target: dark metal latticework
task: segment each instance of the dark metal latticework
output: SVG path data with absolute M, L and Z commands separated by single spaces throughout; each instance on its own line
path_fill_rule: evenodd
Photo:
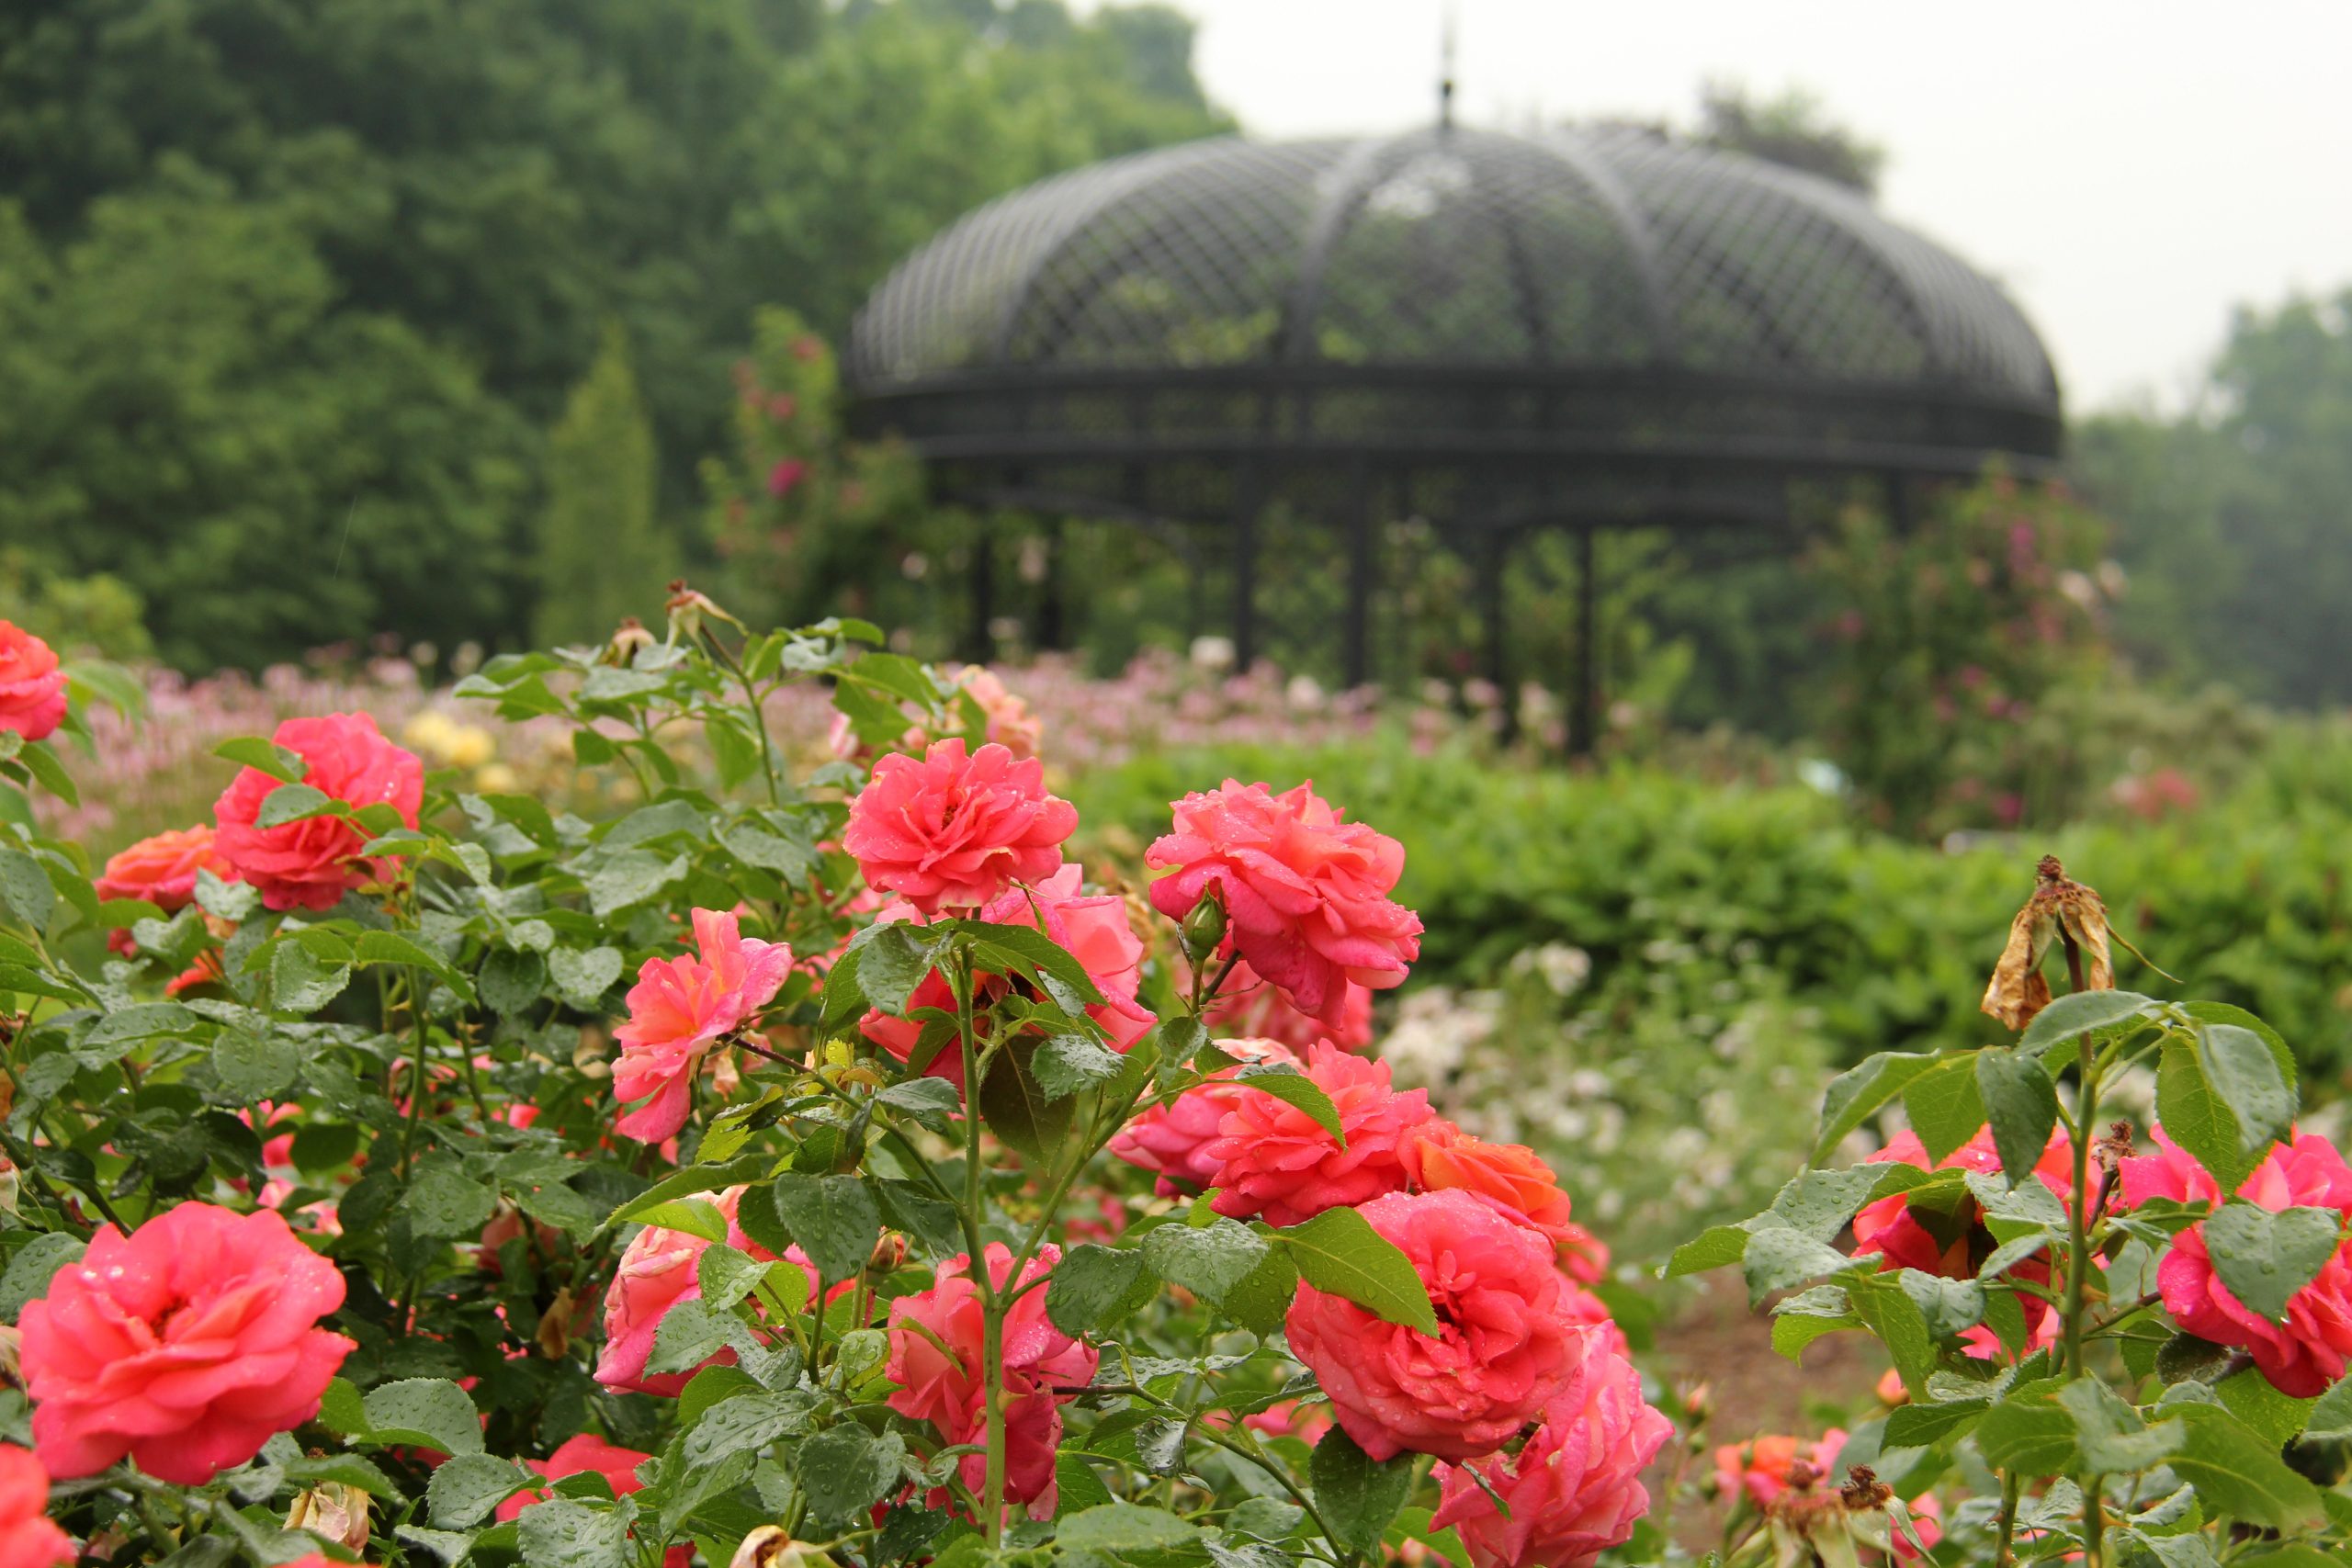
M 2061 437 L 2058 388 L 2037 335 L 1995 284 L 1839 186 L 1780 167 L 1614 127 L 1508 135 L 1443 125 L 1387 138 L 1270 144 L 1224 138 L 1134 155 L 1041 182 L 971 213 L 908 259 L 875 292 L 854 323 L 847 363 L 862 429 L 897 432 L 927 461 L 936 493 L 978 505 L 1138 522 L 1193 536 L 1208 526 L 1233 584 L 1233 636 L 1245 664 L 1258 644 L 1254 592 L 1261 518 L 1271 509 L 1338 525 L 1349 537 L 1343 662 L 1351 681 L 1365 674 L 1375 511 L 1424 518 L 1495 587 L 1513 541 L 1530 528 L 1785 526 L 1792 481 L 1862 475 L 1886 481 L 1899 508 L 1911 478 L 1972 475 L 1996 456 L 2030 473 L 2053 458 Z M 1592 687 L 1589 634 L 1577 686 Z

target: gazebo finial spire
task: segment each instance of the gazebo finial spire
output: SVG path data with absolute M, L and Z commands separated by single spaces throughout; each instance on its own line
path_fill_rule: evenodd
M 1455 86 L 1455 71 L 1457 11 L 1450 0 L 1442 12 L 1441 48 L 1441 68 L 1439 86 L 1439 125 L 1441 130 L 1452 130 Z

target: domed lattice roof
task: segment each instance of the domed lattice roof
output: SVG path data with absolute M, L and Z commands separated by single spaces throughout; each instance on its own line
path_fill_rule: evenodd
M 1682 147 L 1640 130 L 1615 128 L 1502 134 L 1447 127 L 1378 139 L 1264 144 L 1223 138 L 1130 156 L 1045 181 L 972 213 L 910 257 L 875 293 L 854 331 L 850 374 L 869 396 L 989 372 L 1211 371 L 1255 367 L 1665 372 L 1912 389 L 2054 419 L 2057 386 L 2039 339 L 1997 287 L 1939 247 L 1885 220 L 1856 194 L 1820 179 L 1744 157 Z
M 1380 588 L 1380 524 L 1413 517 L 1477 562 L 1493 619 L 1515 539 L 1538 528 L 1598 531 L 1631 526 L 1786 533 L 1798 481 L 1870 479 L 1903 512 L 1913 479 L 1971 476 L 1995 459 L 2028 474 L 2048 468 L 2060 445 L 2059 389 L 2038 336 L 1996 284 L 1840 186 L 1789 169 L 1619 127 L 1497 133 L 1447 124 L 1387 137 L 1266 144 L 1224 138 L 1140 153 L 1048 179 L 968 214 L 904 262 L 876 288 L 854 322 L 845 365 L 861 429 L 905 437 L 945 498 L 1039 514 L 1122 518 L 1159 530 L 1204 575 L 1230 579 L 1237 646 L 1250 657 L 1261 518 L 1341 526 L 1350 564 L 1343 667 L 1352 681 L 1368 669 L 1368 605 Z M 986 573 L 975 577 L 975 626 L 988 625 Z

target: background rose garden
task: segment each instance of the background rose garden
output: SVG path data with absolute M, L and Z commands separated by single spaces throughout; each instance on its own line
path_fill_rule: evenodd
M 20 1554 L 532 1563 L 849 1562 L 1446 1560 L 1484 1568 L 1679 1555 L 1706 1517 L 1733 1561 L 1982 1560 L 2082 1549 L 2101 1561 L 2301 1560 L 2342 1523 L 2329 1446 L 2352 1328 L 2352 1171 L 2313 1126 L 2273 1150 L 2295 1112 L 2293 1060 L 2250 1014 L 2106 989 L 2107 922 L 2048 876 L 2018 925 L 2033 958 L 2095 952 L 2085 991 L 2030 1021 L 2020 1048 L 1877 1052 L 1833 1083 L 1819 1132 L 1754 1115 L 1743 1096 L 1810 1097 L 1840 1038 L 1892 1019 L 1932 1041 L 1973 998 L 1807 999 L 1806 922 L 1706 905 L 1711 876 L 1623 808 L 1623 778 L 1561 784 L 1493 771 L 1474 717 L 1408 730 L 1313 693 L 1136 671 L 1156 715 L 1057 746 L 1057 714 L 977 671 L 933 675 L 846 623 L 761 636 L 685 591 L 663 636 L 492 662 L 444 697 L 396 682 L 383 716 L 311 714 L 206 748 L 240 765 L 205 821 L 126 846 L 101 867 L 46 821 L 120 840 L 136 793 L 81 806 L 57 742 L 124 749 L 137 732 L 89 705 L 137 692 L 9 628 L 0 697 L 26 809 L 0 863 L 16 994 L 6 1145 L 17 1188 L 0 1295 L 17 1319 L 8 1549 Z M 1657 1255 L 1753 1195 L 1771 1208 L 1678 1249 L 1672 1276 L 1737 1262 L 1788 1354 L 1839 1329 L 1868 1330 L 1893 1361 L 1875 1406 L 1820 1436 L 1710 1433 L 1705 1393 L 1645 1377 Z M 1317 787 L 1165 790 L 1156 825 L 1126 805 L 1208 725 L 1290 724 L 1306 712 L 1333 743 Z M 1515 912 L 1472 848 L 1566 803 L 1639 866 L 1623 889 L 1565 877 Z M 1689 841 L 1818 852 L 1830 829 L 1795 792 L 1763 788 Z M 2178 1139 L 2144 1156 L 2102 1114 L 2154 1109 Z M 1357 828 L 1340 778 L 1400 812 Z

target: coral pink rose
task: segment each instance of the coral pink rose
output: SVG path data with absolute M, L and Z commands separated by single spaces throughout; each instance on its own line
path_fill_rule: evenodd
M 1300 1052 L 1324 1038 L 1353 1053 L 1367 1049 L 1374 1040 L 1372 995 L 1365 987 L 1347 981 L 1338 1017 L 1329 1023 L 1299 1010 L 1281 989 L 1261 979 L 1245 960 L 1237 960 L 1215 999 L 1204 1010 L 1204 1020 L 1216 1032 L 1274 1041 Z
M 594 1375 L 598 1382 L 613 1389 L 674 1398 L 703 1367 L 734 1364 L 736 1352 L 729 1347 L 684 1371 L 649 1374 L 646 1370 L 662 1318 L 681 1303 L 701 1300 L 697 1263 L 710 1243 L 690 1233 L 649 1225 L 640 1230 L 624 1251 L 605 1301 L 605 1340 Z M 737 1213 L 747 1189 L 735 1186 L 710 1200 L 727 1223 L 727 1244 L 761 1261 L 776 1261 L 776 1255 L 753 1241 L 741 1227 Z M 813 1293 L 820 1282 L 814 1265 L 797 1247 L 787 1249 L 783 1259 L 799 1265 Z M 829 1304 L 856 1281 L 842 1281 L 826 1293 Z
M 18 731 L 27 742 L 41 740 L 52 733 L 62 719 L 68 705 L 67 678 L 60 668 L 57 655 L 43 639 L 7 622 L 0 620 L 0 729 Z
M 255 825 L 262 805 L 282 782 L 254 768 L 243 769 L 216 803 L 217 848 L 240 878 L 256 887 L 271 910 L 331 909 L 346 891 L 389 876 L 388 863 L 366 863 L 356 853 L 371 835 L 348 819 L 323 815 L 264 828 Z M 274 742 L 302 756 L 308 765 L 301 782 L 357 809 L 383 803 L 393 807 L 402 825 L 414 828 L 422 803 L 423 766 L 417 756 L 384 739 L 372 717 L 363 713 L 288 719 L 277 727 Z
M 46 1515 L 50 1478 L 31 1452 L 13 1445 L 0 1443 L 0 1568 L 49 1568 L 51 1564 L 74 1562 L 78 1551 L 72 1539 Z
M 241 1214 L 210 1204 L 188 1201 L 150 1220 L 126 1237 L 111 1224 L 99 1227 L 82 1259 L 58 1271 L 44 1300 L 28 1303 L 22 1314 L 22 1359 L 37 1455 L 51 1474 L 69 1478 L 95 1474 L 128 1455 L 152 1476 L 178 1484 L 198 1485 L 253 1458 L 271 1437 L 313 1418 L 326 1386 L 356 1344 L 316 1325 L 343 1303 L 345 1284 L 333 1264 L 304 1247 L 275 1211 Z
M 1563 1269 L 1582 1284 L 1594 1283 L 1605 1274 L 1609 1255 L 1605 1247 L 1571 1219 L 1571 1203 L 1550 1168 L 1525 1145 L 1492 1144 L 1470 1135 L 1448 1121 L 1434 1118 L 1411 1130 L 1400 1145 L 1399 1155 L 1412 1190 L 1464 1190 L 1554 1240 Z
M 1962 1199 L 1951 1214 L 1933 1213 L 1926 1222 L 1912 1212 L 1908 1196 L 1895 1195 L 1866 1205 L 1852 1221 L 1856 1255 L 1879 1251 L 1883 1270 L 1913 1269 L 1948 1278 L 1971 1279 L 1997 1245 L 1973 1199 Z M 2034 1171 L 2063 1204 L 2072 1204 L 2072 1143 L 2062 1130 L 2053 1133 Z M 1989 1125 L 1932 1168 L 1993 1174 L 2002 1169 Z M 1899 1163 L 1929 1169 L 1924 1145 L 1917 1134 L 1905 1129 L 1865 1163 Z M 2032 1337 L 2045 1336 L 2052 1317 L 2049 1303 L 2022 1291 L 2016 1295 Z M 1980 1359 L 1996 1358 L 2002 1348 L 1991 1329 L 1980 1325 L 1962 1336 L 1970 1354 Z M 2048 1257 L 2039 1255 L 2008 1270 L 2010 1277 L 2044 1285 L 2050 1279 Z
M 1008 890 L 978 911 L 984 921 L 1036 928 L 1077 958 L 1105 999 L 1085 1010 L 1105 1032 L 1114 1049 L 1124 1052 L 1153 1026 L 1155 1017 L 1136 1000 L 1144 951 L 1131 926 L 1125 900 L 1114 895 L 1082 896 L 1080 866 L 1066 863 L 1033 886 Z M 872 1009 L 860 1022 L 861 1033 L 902 1063 L 910 1061 L 919 1044 L 922 1025 L 915 1017 L 895 1017 Z M 918 986 L 906 1005 L 909 1015 L 931 1007 L 953 1012 L 954 995 L 945 977 L 935 969 Z M 935 1055 L 925 1071 L 962 1087 L 963 1071 L 960 1051 L 951 1045 Z M 976 1002 L 983 1007 L 1005 995 L 1012 987 L 1010 977 L 983 972 L 978 978 Z M 922 912 L 899 902 L 883 909 L 876 922 L 923 921 Z
M 1435 1338 L 1387 1322 L 1354 1303 L 1303 1282 L 1286 1316 L 1291 1350 L 1315 1373 L 1340 1425 L 1366 1454 L 1380 1461 L 1409 1450 L 1456 1461 L 1485 1456 L 1510 1439 L 1575 1378 L 1589 1336 L 1563 1312 L 1564 1281 L 1546 1239 L 1464 1191 L 1382 1196 L 1359 1210 L 1373 1228 L 1402 1250 L 1428 1289 L 1440 1331 Z
M 1294 1438 L 1312 1449 L 1334 1424 L 1328 1404 L 1320 1400 L 1287 1399 L 1242 1418 L 1242 1426 L 1264 1438 Z
M 200 823 L 188 829 L 167 830 L 138 841 L 108 858 L 93 886 L 103 899 L 141 899 L 170 915 L 193 901 L 199 870 L 209 870 L 225 880 L 234 876 L 229 863 L 217 847 L 214 829 Z
M 933 743 L 922 759 L 895 752 L 877 761 L 870 782 L 853 802 L 842 845 L 858 863 L 868 886 L 901 895 L 927 915 L 985 905 L 1016 883 L 1038 883 L 1052 875 L 1061 863 L 1059 847 L 1077 826 L 1077 810 L 1046 792 L 1039 761 L 1018 760 L 1002 745 L 986 744 L 969 754 L 959 737 Z
M 910 1419 L 932 1422 L 948 1445 L 986 1442 L 982 1311 L 967 1254 L 943 1265 L 933 1287 L 890 1303 L 888 1378 L 899 1386 L 888 1397 L 889 1408 Z M 1006 1316 L 1001 1339 L 1007 1422 L 1006 1495 L 1009 1501 L 1028 1505 L 1034 1517 L 1050 1517 L 1057 1499 L 1054 1455 L 1063 1431 L 1059 1406 L 1072 1396 L 1057 1391 L 1089 1384 L 1100 1361 L 1097 1350 L 1055 1328 L 1046 1314 L 1045 1288 L 1022 1293 Z M 989 1244 L 985 1252 L 991 1288 L 1001 1293 L 1012 1287 L 1011 1250 L 1001 1244 Z M 1019 1285 L 1047 1276 L 1060 1258 L 1060 1248 L 1048 1244 L 1023 1268 Z M 986 1456 L 973 1453 L 961 1459 L 961 1477 L 967 1489 L 978 1497 L 986 1487 Z M 934 1493 L 933 1506 L 943 1506 L 944 1493 Z
M 626 999 L 630 1017 L 613 1032 L 624 1048 L 612 1074 L 616 1099 L 624 1105 L 644 1100 L 617 1118 L 616 1131 L 641 1142 L 657 1143 L 677 1134 L 690 1111 L 692 1086 L 705 1055 L 719 1040 L 743 1026 L 774 998 L 790 974 L 793 960 L 789 946 L 741 937 L 736 914 L 698 908 L 692 911 L 692 929 L 699 955 L 647 959 Z
M 1639 1376 L 1628 1361 L 1596 1338 L 1585 1337 L 1574 1348 L 1569 1381 L 1547 1405 L 1544 1425 L 1516 1456 L 1498 1456 L 1476 1464 L 1484 1487 L 1460 1465 L 1441 1467 L 1442 1498 L 1430 1528 L 1454 1528 L 1469 1552 L 1473 1568 L 1573 1568 L 1627 1540 L 1650 1505 L 1639 1475 L 1673 1431 L 1668 1419 L 1643 1399 Z M 1508 1506 L 1508 1518 L 1496 1507 L 1496 1495 Z
M 1215 1184 L 1220 1162 L 1205 1154 L 1206 1147 L 1217 1139 L 1222 1120 L 1240 1094 L 1251 1092 L 1229 1082 L 1239 1070 L 1239 1065 L 1212 1074 L 1209 1082 L 1182 1093 L 1170 1104 L 1149 1103 L 1113 1137 L 1106 1147 L 1116 1157 L 1158 1176 L 1156 1190 L 1163 1196 L 1193 1195 Z M 1218 1041 L 1218 1047 L 1241 1064 L 1275 1062 L 1295 1066 L 1301 1064 L 1288 1047 L 1269 1040 L 1244 1039 Z
M 2200 1223 L 2177 1236 L 2159 1267 L 2158 1283 L 2164 1305 L 2184 1331 L 2216 1343 L 2245 1348 L 2272 1386 L 2294 1398 L 2312 1398 L 2344 1377 L 2352 1350 L 2352 1245 L 2338 1247 L 2314 1278 L 2290 1299 L 2284 1322 L 2270 1322 L 2239 1300 L 2214 1270 Z M 2233 1195 L 2273 1213 L 2298 1206 L 2322 1207 L 2352 1216 L 2352 1169 L 2331 1142 L 2316 1134 L 2301 1134 L 2273 1149 Z M 2154 1134 L 2159 1153 L 2121 1161 L 2122 1198 L 2127 1206 L 2155 1197 L 2219 1203 L 2222 1198 L 2212 1177 L 2159 1128 Z
M 1214 1140 L 1199 1150 L 1199 1158 L 1216 1164 L 1212 1184 L 1223 1190 L 1211 1205 L 1219 1213 L 1237 1218 L 1261 1217 L 1277 1227 L 1296 1224 L 1331 1207 L 1356 1207 L 1377 1196 L 1402 1190 L 1408 1182 L 1400 1153 L 1408 1132 L 1433 1116 L 1424 1090 L 1394 1091 L 1388 1064 L 1352 1055 L 1322 1042 L 1309 1051 L 1304 1070 L 1337 1107 L 1345 1138 L 1344 1146 L 1306 1112 L 1264 1092 L 1237 1083 Z
M 1791 1487 L 1793 1467 L 1802 1460 L 1815 1478 L 1833 1478 L 1837 1475 L 1836 1461 L 1849 1435 L 1843 1429 L 1832 1427 L 1812 1443 L 1790 1435 L 1764 1435 L 1747 1443 L 1718 1446 L 1713 1452 L 1716 1488 L 1720 1495 L 1729 1498 L 1744 1495 L 1758 1508 L 1770 1505 Z
M 1362 824 L 1349 824 L 1306 783 L 1277 795 L 1262 784 L 1245 786 L 1229 778 L 1215 792 L 1196 793 L 1172 804 L 1174 830 L 1149 846 L 1146 863 L 1173 872 L 1151 886 L 1151 901 L 1163 914 L 1180 921 L 1215 887 L 1227 911 L 1227 942 L 1262 978 L 1282 988 L 1301 1011 L 1332 1025 L 1343 1020 L 1349 982 L 1376 990 L 1399 985 L 1419 952 L 1421 922 L 1389 897 L 1405 863 L 1402 845 Z
M 768 492 L 772 497 L 779 499 L 786 497 L 802 482 L 808 471 L 808 466 L 805 461 L 787 457 L 778 460 L 770 470 L 766 483 Z

